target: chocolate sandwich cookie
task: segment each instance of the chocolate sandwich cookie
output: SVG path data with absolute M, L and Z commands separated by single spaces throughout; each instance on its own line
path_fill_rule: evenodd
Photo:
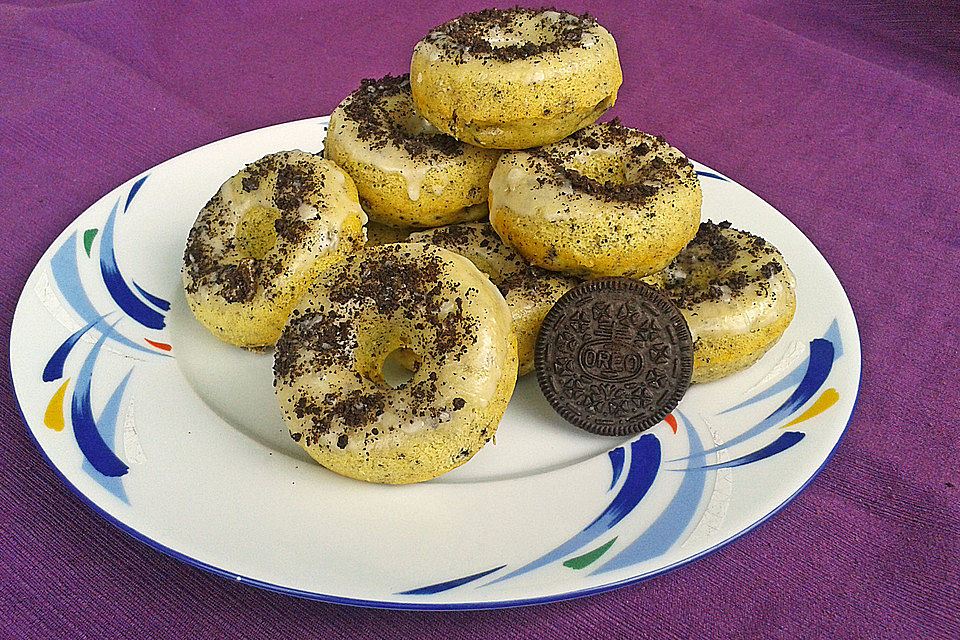
M 660 422 L 676 407 L 690 384 L 693 366 L 693 342 L 686 322 L 676 307 L 657 291 L 641 282 L 625 278 L 608 278 L 583 283 L 563 295 L 543 321 L 536 345 L 535 366 L 540 387 L 551 406 L 567 421 L 592 433 L 619 436 L 641 432 Z

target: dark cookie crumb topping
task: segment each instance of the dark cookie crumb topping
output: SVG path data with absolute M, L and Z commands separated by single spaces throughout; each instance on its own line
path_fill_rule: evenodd
M 397 120 L 402 114 L 392 113 L 387 107 L 387 99 L 401 95 L 400 108 L 414 108 L 408 73 L 398 76 L 388 75 L 378 79 L 362 79 L 359 88 L 344 100 L 342 107 L 348 117 L 358 123 L 358 137 L 375 149 L 383 149 L 388 143 L 402 148 L 415 158 L 459 157 L 463 152 L 463 144 L 452 137 L 443 133 L 410 135 Z
M 582 47 L 584 32 L 597 26 L 597 21 L 587 13 L 577 15 L 552 8 L 531 9 L 518 6 L 510 9 L 488 9 L 463 15 L 436 27 L 426 36 L 425 40 L 453 54 L 460 61 L 469 56 L 503 62 L 508 62 L 530 58 L 547 53 L 554 53 L 568 49 Z M 515 22 L 519 18 L 530 18 L 551 11 L 560 15 L 556 21 L 540 20 L 546 36 L 541 42 L 526 41 L 519 43 L 498 46 L 490 43 L 486 37 L 491 29 L 497 29 L 506 35 L 514 34 L 518 35 Z
M 227 302 L 247 303 L 253 299 L 257 291 L 260 268 L 259 262 L 251 258 L 241 259 L 238 263 L 223 265 L 219 270 L 219 279 L 222 283 L 220 293 Z
M 339 423 L 351 429 L 356 429 L 371 423 L 383 414 L 386 404 L 386 396 L 382 393 L 365 393 L 359 390 L 354 390 L 342 395 L 328 393 L 321 404 L 306 395 L 299 396 L 292 410 L 298 418 L 310 417 L 311 425 L 309 429 L 296 435 L 306 438 L 306 445 L 315 444 L 317 437 L 328 433 Z M 344 433 L 339 436 L 337 446 L 342 449 L 346 447 L 349 440 L 348 434 Z M 301 440 L 292 434 L 295 440 Z
M 349 322 L 336 312 L 323 313 L 319 312 L 302 313 L 295 309 L 276 346 L 274 365 L 275 379 L 291 380 L 307 373 L 314 367 L 338 364 L 346 366 L 358 344 L 356 334 Z
M 553 173 L 540 178 L 541 185 L 549 181 L 562 184 L 565 179 L 577 191 L 606 201 L 642 204 L 661 190 L 663 184 L 696 180 L 696 175 L 688 159 L 682 155 L 669 162 L 659 155 L 647 159 L 650 153 L 658 153 L 669 146 L 661 136 L 654 136 L 623 126 L 618 118 L 606 123 L 599 123 L 578 131 L 558 143 L 525 151 L 545 164 Z M 636 166 L 638 170 L 631 183 L 625 184 L 617 180 L 602 181 L 587 175 L 572 167 L 580 153 L 603 148 L 611 150 L 627 149 L 626 161 Z
M 245 250 L 234 237 L 221 238 L 224 247 L 216 249 L 210 241 L 211 237 L 220 236 L 227 223 L 220 219 L 223 208 L 233 206 L 234 202 L 225 202 L 219 190 L 202 209 L 188 236 L 184 257 L 184 269 L 188 276 L 186 290 L 194 295 L 202 285 L 219 286 L 219 293 L 229 303 L 246 303 L 251 302 L 264 284 L 276 276 L 282 267 L 282 260 L 268 260 L 245 255 Z M 302 218 L 299 210 L 307 194 L 315 192 L 323 187 L 322 175 L 315 164 L 305 160 L 291 160 L 291 153 L 283 152 L 269 155 L 245 167 L 240 173 L 240 188 L 247 193 L 271 186 L 267 182 L 274 179 L 272 202 L 279 214 L 273 226 L 279 238 L 292 245 L 302 243 L 309 237 L 310 225 Z
M 310 427 L 300 435 L 308 445 L 319 442 L 320 437 L 334 429 L 347 429 L 337 442 L 341 449 L 355 433 L 369 439 L 381 432 L 372 426 L 383 413 L 392 389 L 376 387 L 383 382 L 367 379 L 355 369 L 358 342 L 354 317 L 364 308 L 374 310 L 388 322 L 391 316 L 406 318 L 420 331 L 430 331 L 435 339 L 419 357 L 436 363 L 460 359 L 478 338 L 479 324 L 464 313 L 464 298 L 445 295 L 443 280 L 444 263 L 435 249 L 429 248 L 422 254 L 414 256 L 400 244 L 371 247 L 364 254 L 352 256 L 335 267 L 319 286 L 327 287 L 327 296 L 334 306 L 326 312 L 296 309 L 277 344 L 274 363 L 275 383 L 291 382 L 302 376 L 314 374 L 332 366 L 354 371 L 366 392 L 352 391 L 345 394 L 329 394 L 323 399 L 299 396 L 292 409 L 299 419 L 310 415 Z M 438 376 L 433 371 L 429 376 L 416 377 L 402 387 L 414 417 L 441 422 L 449 419 L 451 412 L 461 410 L 468 404 L 463 398 L 454 398 L 448 407 L 440 406 Z M 468 298 L 476 290 L 467 291 Z
M 663 272 L 655 276 L 658 288 L 679 308 L 690 310 L 697 304 L 722 300 L 726 296 L 735 297 L 742 294 L 750 285 L 766 286 L 769 279 L 783 270 L 777 250 L 763 239 L 747 232 L 733 229 L 729 221 L 717 223 L 706 221 L 701 223 L 696 235 Z M 741 251 L 746 251 L 750 257 L 751 268 L 743 267 L 734 271 L 726 271 L 737 258 Z M 740 238 L 736 240 L 723 232 L 731 228 Z

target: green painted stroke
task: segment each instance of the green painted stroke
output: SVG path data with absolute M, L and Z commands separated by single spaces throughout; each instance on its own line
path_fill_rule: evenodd
M 83 242 L 84 248 L 89 258 L 91 250 L 93 241 L 98 232 L 98 229 L 94 228 L 85 231 L 83 237 Z
M 603 555 L 613 544 L 618 539 L 615 537 L 603 545 L 582 555 L 570 559 L 564 562 L 563 565 L 570 568 L 579 570 L 585 568 Z

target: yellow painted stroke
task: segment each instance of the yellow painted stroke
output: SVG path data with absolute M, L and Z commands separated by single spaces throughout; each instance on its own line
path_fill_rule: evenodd
M 63 430 L 65 426 L 65 422 L 63 410 L 63 405 L 65 393 L 69 380 L 68 378 L 54 394 L 49 403 L 44 416 L 44 424 L 49 428 L 58 432 Z
M 805 412 L 789 423 L 785 424 L 780 428 L 786 428 L 797 424 L 812 418 L 823 412 L 835 404 L 839 399 L 839 394 L 835 388 L 829 388 L 821 394 L 821 395 Z

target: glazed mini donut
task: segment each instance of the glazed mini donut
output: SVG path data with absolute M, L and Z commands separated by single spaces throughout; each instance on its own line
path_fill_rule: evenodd
M 500 153 L 466 145 L 439 131 L 417 113 L 413 104 L 408 76 L 398 76 L 387 76 L 378 80 L 366 80 L 336 108 L 331 116 L 324 148 L 325 156 L 339 165 L 354 179 L 364 208 L 372 220 L 388 226 L 426 228 L 474 219 L 472 206 L 487 200 L 489 179 Z
M 489 218 L 498 234 L 530 262 L 541 267 L 583 277 L 648 275 L 662 269 L 696 233 L 700 221 L 701 193 L 698 177 L 686 157 L 662 139 L 623 126 L 617 121 L 589 126 L 564 140 L 541 148 L 503 153 L 490 182 Z
M 337 166 L 317 155 L 295 150 L 271 154 L 251 164 L 225 182 L 200 212 L 190 232 L 184 255 L 182 278 L 187 300 L 195 317 L 220 340 L 243 347 L 260 347 L 276 342 L 291 310 L 316 274 L 361 247 L 366 216 L 359 205 L 356 189 L 350 177 Z
M 516 343 L 506 302 L 493 284 L 466 258 L 440 248 L 414 243 L 375 246 L 348 257 L 319 278 L 296 307 L 276 347 L 274 368 L 276 393 L 291 436 L 322 466 L 345 476 L 372 482 L 402 484 L 431 479 L 467 461 L 494 435 L 513 390 L 517 374 Z M 383 361 L 398 348 L 415 351 L 420 364 L 409 381 L 394 389 L 383 380 Z
M 475 222 L 447 226 L 411 234 L 408 241 L 427 243 L 453 251 L 471 260 L 501 291 L 510 309 L 518 346 L 519 370 L 518 375 L 522 376 L 533 370 L 534 349 L 540 326 L 545 316 L 561 296 L 579 283 L 579 279 L 549 271 L 529 264 L 511 248 L 504 244 L 488 222 Z M 412 368 L 412 362 L 398 358 L 405 367 Z
M 694 359 L 693 382 L 705 382 L 715 380 L 749 367 L 777 342 L 792 320 L 796 309 L 795 278 L 778 250 L 760 237 L 731 228 L 729 221 L 716 224 L 708 221 L 701 224 L 697 235 L 663 271 L 643 280 L 663 291 L 680 310 L 687 322 L 694 340 Z
M 580 16 L 554 10 L 516 8 L 503 10 L 491 9 L 464 15 L 435 28 L 415 46 L 410 72 L 413 96 L 420 113 L 436 127 L 462 141 L 486 148 L 517 149 L 550 144 L 593 122 L 614 104 L 622 79 L 616 44 L 611 35 L 588 14 Z

